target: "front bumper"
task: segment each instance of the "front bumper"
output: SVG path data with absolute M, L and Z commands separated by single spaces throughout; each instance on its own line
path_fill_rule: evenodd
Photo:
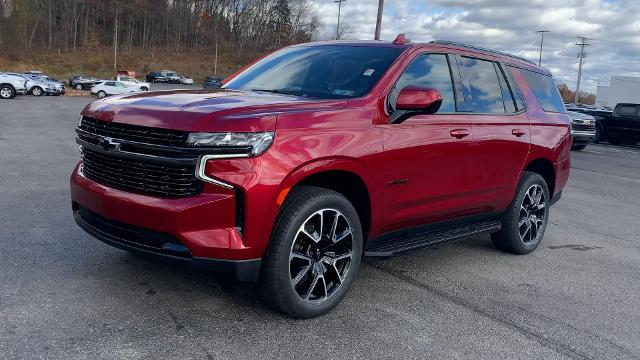
M 263 249 L 246 246 L 241 235 L 235 226 L 236 197 L 233 190 L 220 189 L 217 193 L 205 192 L 198 195 L 174 199 L 157 197 L 123 191 L 108 187 L 88 179 L 83 175 L 80 167 L 76 167 L 71 176 L 70 183 L 74 214 L 79 226 L 92 235 L 104 242 L 122 249 L 189 264 L 194 266 L 228 274 L 240 280 L 247 281 L 257 280 Z M 81 209 L 94 213 L 106 223 L 120 224 L 116 227 L 135 228 L 133 233 L 124 233 L 114 230 L 114 226 L 99 227 L 81 216 Z M 156 237 L 156 233 L 176 240 L 167 246 L 151 247 L 145 245 L 147 240 Z M 141 241 L 136 241 L 133 237 L 146 234 Z
M 596 136 L 595 131 L 572 131 L 573 143 L 574 144 L 580 144 L 580 145 L 594 142 Z

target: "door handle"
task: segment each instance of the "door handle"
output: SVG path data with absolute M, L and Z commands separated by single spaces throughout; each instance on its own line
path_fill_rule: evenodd
M 526 134 L 526 132 L 524 130 L 520 129 L 513 129 L 512 132 L 513 135 L 517 137 L 520 137 Z
M 450 135 L 458 139 L 461 139 L 468 136 L 470 133 L 468 129 L 455 129 L 450 131 Z

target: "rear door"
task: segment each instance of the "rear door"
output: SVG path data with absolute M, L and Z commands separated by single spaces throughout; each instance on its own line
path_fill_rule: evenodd
M 475 175 L 470 186 L 477 192 L 473 199 L 482 211 L 502 211 L 512 200 L 519 176 L 530 147 L 530 124 L 523 103 L 521 95 L 503 66 L 499 63 L 486 59 L 462 56 L 458 56 L 457 61 L 462 79 L 465 101 L 463 107 L 468 113 L 474 129 L 473 171 Z
M 415 115 L 401 123 L 380 125 L 385 153 L 384 162 L 386 190 L 385 195 L 387 205 L 384 212 L 385 231 L 389 231 L 433 222 L 444 219 L 466 215 L 469 210 L 469 185 L 472 176 L 470 155 L 473 150 L 473 129 L 467 115 L 458 111 L 457 106 L 459 78 L 456 68 L 449 65 L 456 60 L 449 55 L 438 53 L 424 53 L 416 56 L 404 71 L 387 97 L 388 111 L 393 112 L 399 91 L 406 86 L 413 85 L 437 89 L 442 94 L 443 102 L 437 113 L 429 115 Z

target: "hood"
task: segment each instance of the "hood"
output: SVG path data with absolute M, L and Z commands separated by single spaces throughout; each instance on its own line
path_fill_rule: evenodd
M 270 131 L 275 129 L 277 114 L 285 112 L 304 112 L 332 110 L 346 106 L 347 100 L 322 100 L 286 95 L 221 89 L 215 90 L 186 90 L 156 91 L 122 95 L 92 102 L 82 111 L 82 115 L 102 120 L 144 126 L 190 131 L 228 131 L 247 132 Z

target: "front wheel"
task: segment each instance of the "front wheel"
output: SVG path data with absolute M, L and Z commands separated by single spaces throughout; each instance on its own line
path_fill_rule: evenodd
M 83 88 L 81 84 L 78 84 L 75 86 L 76 90 L 82 90 Z
M 572 145 L 571 150 L 578 151 L 584 150 L 585 149 L 587 145 Z
M 535 250 L 543 239 L 547 224 L 549 215 L 550 196 L 547 184 L 543 177 L 536 173 L 525 171 L 522 175 L 513 201 L 509 208 L 503 217 L 503 225 L 500 231 L 491 235 L 493 241 L 497 248 L 509 252 L 517 254 L 527 254 Z
M 149 89 L 148 88 L 143 86 L 143 87 L 140 88 L 142 92 L 143 91 L 149 91 Z
M 268 250 L 264 258 L 259 284 L 261 296 L 266 303 L 275 310 L 296 318 L 308 318 L 323 315 L 336 306 L 347 293 L 355 278 L 360 266 L 363 238 L 359 217 L 353 205 L 341 194 L 331 190 L 307 185 L 294 189 L 281 209 L 273 231 Z
M 0 85 L 0 98 L 5 99 L 11 99 L 15 97 L 16 95 L 15 90 L 9 85 Z

